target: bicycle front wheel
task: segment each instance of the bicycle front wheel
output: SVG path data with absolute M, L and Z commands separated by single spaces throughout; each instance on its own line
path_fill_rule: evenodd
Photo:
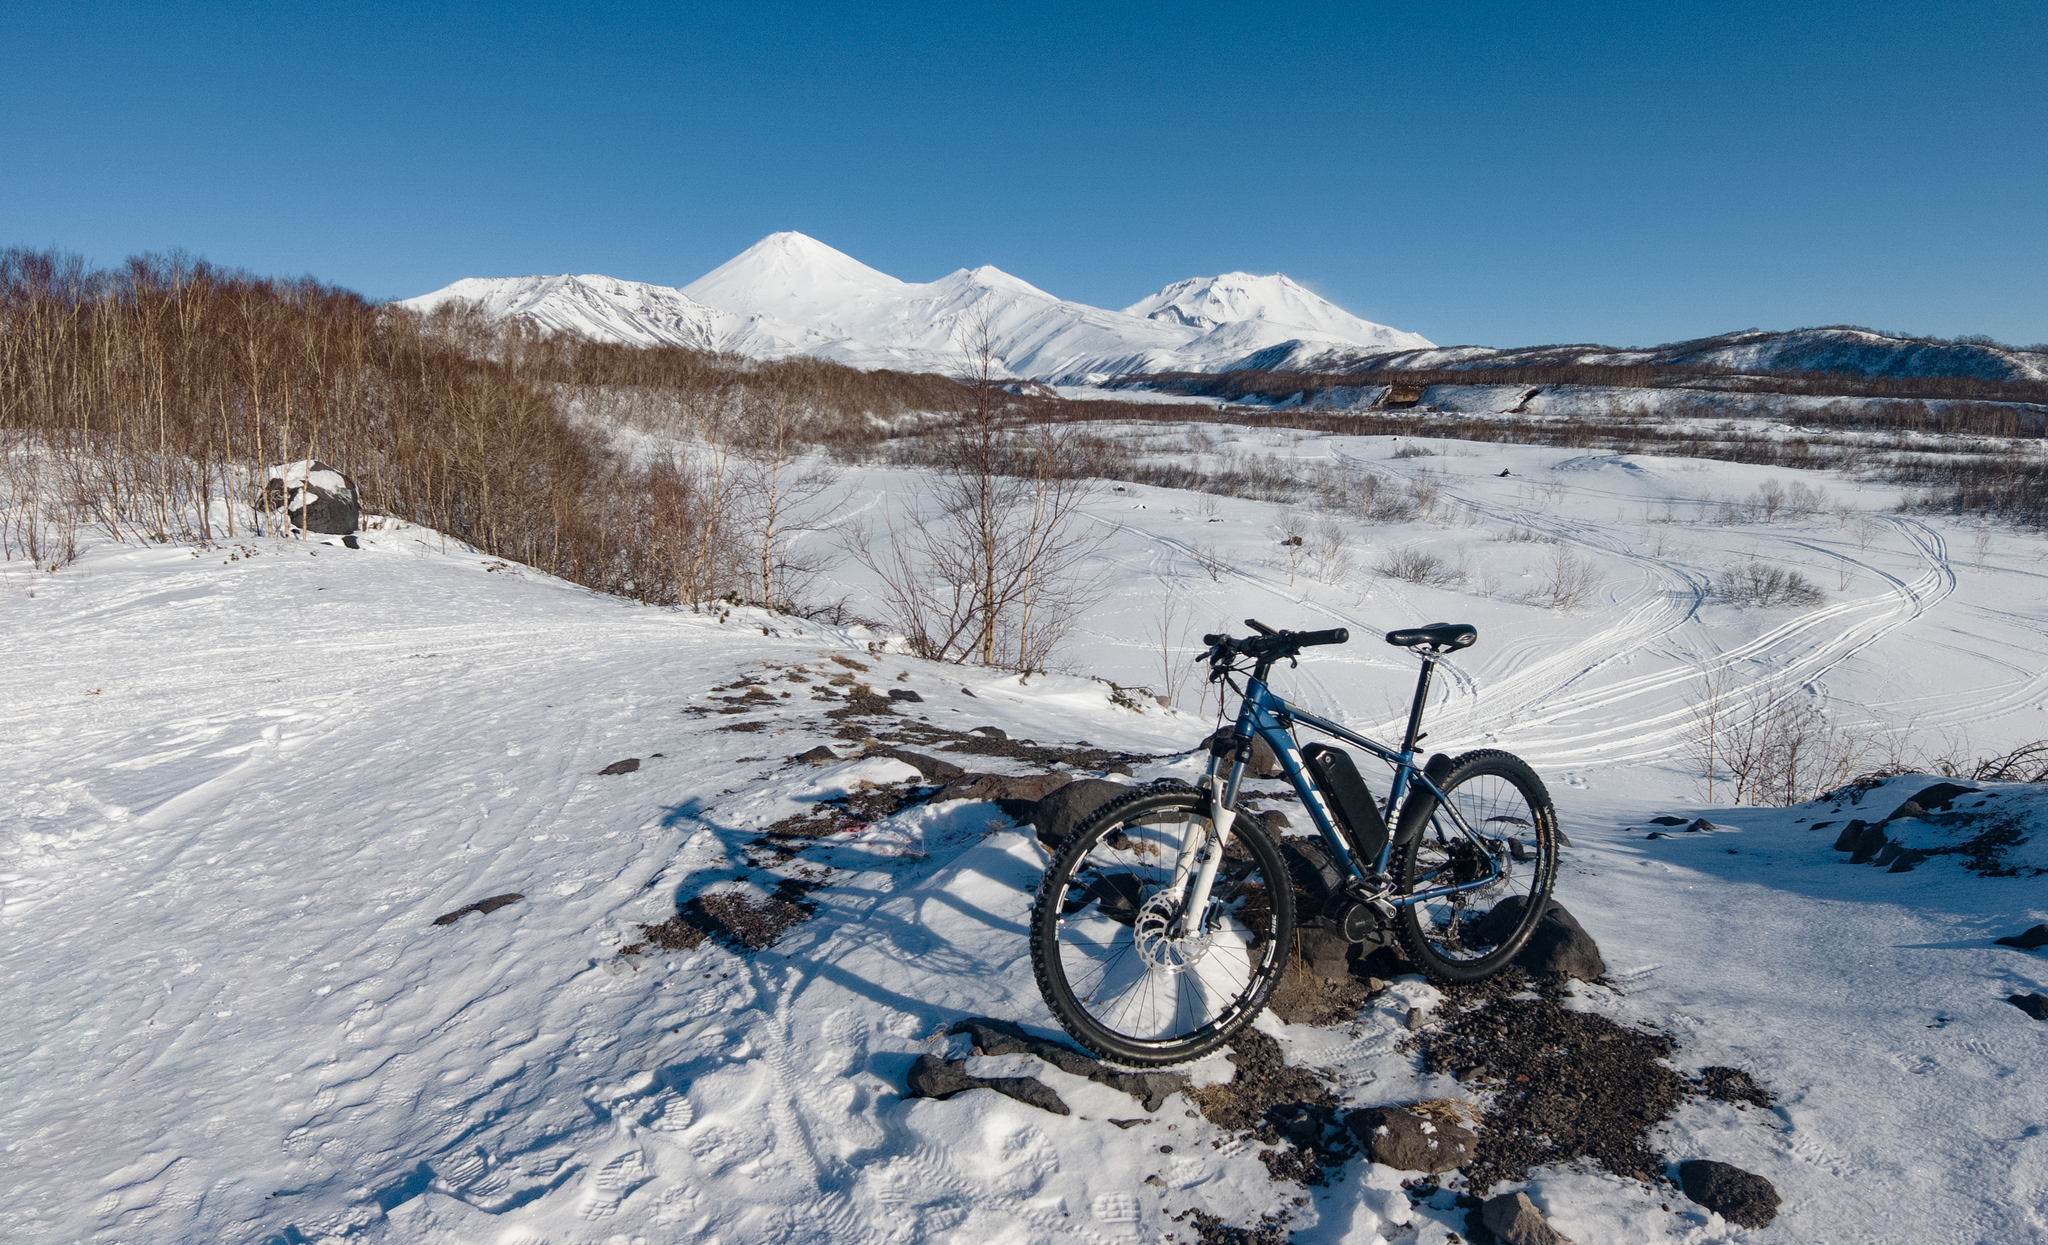
M 1484 750 L 1457 757 L 1439 784 L 1446 796 L 1415 835 L 1397 849 L 1393 870 L 1402 895 L 1475 881 L 1494 868 L 1499 874 L 1487 885 L 1400 907 L 1395 927 L 1405 950 L 1433 980 L 1443 983 L 1479 981 L 1504 969 L 1523 948 L 1549 904 L 1559 858 L 1556 814 L 1543 783 L 1527 764 L 1507 752 Z M 1447 804 L 1477 836 L 1467 835 L 1443 805 Z M 1419 789 L 1409 799 L 1433 799 Z
M 1223 1045 L 1262 1010 L 1283 972 L 1294 924 L 1292 887 L 1279 853 L 1256 819 L 1238 817 L 1215 880 L 1209 910 L 1193 930 L 1175 933 L 1180 914 L 1169 891 L 1176 860 L 1192 826 L 1206 819 L 1204 798 L 1191 790 L 1135 792 L 1097 811 L 1056 850 L 1035 898 L 1030 936 L 1035 976 L 1049 1007 L 1073 1039 L 1099 1056 L 1129 1065 L 1155 1066 L 1195 1059 Z

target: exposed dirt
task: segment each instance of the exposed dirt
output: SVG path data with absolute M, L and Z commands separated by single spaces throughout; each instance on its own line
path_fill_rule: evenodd
M 1268 1003 L 1269 1009 L 1285 1023 L 1326 1026 L 1355 1018 L 1374 992 L 1368 983 L 1353 976 L 1341 978 L 1322 978 L 1309 971 L 1307 964 L 1298 961 L 1290 964 Z
M 1756 1083 L 1748 1072 L 1735 1068 L 1712 1066 L 1703 1069 L 1701 1077 L 1693 1083 L 1697 1088 L 1696 1092 L 1721 1101 L 1737 1104 L 1745 1104 L 1767 1109 L 1773 1105 L 1776 1097 Z
M 1259 1153 L 1272 1178 L 1312 1185 L 1327 1184 L 1329 1168 L 1339 1167 L 1357 1152 L 1356 1139 L 1341 1126 L 1337 1097 L 1319 1072 L 1287 1065 L 1275 1039 L 1249 1027 L 1232 1040 L 1229 1060 L 1238 1068 L 1230 1083 L 1195 1088 L 1186 1092 L 1209 1121 L 1229 1131 L 1249 1133 L 1272 1147 Z
M 1487 1096 L 1476 1156 L 1464 1169 L 1470 1190 L 1481 1193 L 1499 1182 L 1522 1180 L 1532 1167 L 1588 1158 L 1612 1173 L 1647 1182 L 1662 1181 L 1667 1164 L 1647 1143 L 1648 1133 L 1691 1095 L 1708 1095 L 1732 1102 L 1768 1105 L 1772 1099 L 1745 1071 L 1711 1068 L 1697 1082 L 1687 1082 L 1664 1061 L 1676 1050 L 1672 1037 L 1644 1026 L 1626 1026 L 1600 1015 L 1563 1008 L 1564 984 L 1548 979 L 1533 981 L 1515 969 L 1481 984 L 1449 988 L 1429 1028 L 1416 1036 L 1427 1072 L 1449 1072 Z
M 1284 1213 L 1263 1215 L 1256 1224 L 1246 1227 L 1237 1227 L 1227 1223 L 1219 1217 L 1196 1208 L 1189 1208 L 1172 1217 L 1176 1223 L 1190 1224 L 1194 1235 L 1184 1238 L 1196 1245 L 1286 1245 L 1292 1237 L 1288 1229 L 1289 1217 Z M 1164 1233 L 1164 1240 L 1173 1241 L 1185 1239 L 1171 1231 Z
M 651 950 L 687 951 L 696 949 L 706 938 L 704 931 L 688 921 L 680 913 L 666 921 L 656 924 L 638 924 L 643 940 L 629 945 L 619 951 L 619 955 L 641 955 Z
M 795 879 L 784 879 L 773 894 L 764 899 L 755 899 L 743 892 L 729 890 L 694 897 L 687 902 L 679 918 L 736 951 L 761 951 L 775 944 L 787 931 L 813 914 L 817 907 L 801 897 L 816 885 Z

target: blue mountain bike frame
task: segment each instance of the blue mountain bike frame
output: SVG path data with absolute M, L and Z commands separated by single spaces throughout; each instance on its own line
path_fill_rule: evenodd
M 1416 760 L 1422 715 L 1436 659 L 1425 655 L 1401 750 L 1396 751 L 1321 717 L 1290 706 L 1255 675 L 1248 677 L 1234 733 L 1235 757 L 1226 780 L 1216 773 L 1220 758 L 1212 755 L 1208 784 L 1217 810 L 1233 810 L 1255 737 L 1267 742 L 1331 852 L 1332 861 L 1342 861 L 1349 879 L 1366 887 L 1360 898 L 1388 908 L 1408 906 L 1487 886 L 1501 875 L 1501 866 L 1491 850 L 1479 853 L 1487 871 L 1475 880 L 1393 896 L 1387 874 L 1397 845 L 1394 827 L 1406 800 L 1418 786 L 1434 801 L 1434 811 L 1448 816 L 1463 834 L 1480 846 L 1487 841 L 1472 829 Z M 1360 862 L 1318 786 L 1309 775 L 1291 731 L 1299 723 L 1366 750 L 1395 769 L 1386 814 L 1390 835 L 1374 860 Z M 1226 842 L 1232 815 L 1216 818 Z M 1426 826 L 1416 826 L 1411 833 L 1425 833 Z

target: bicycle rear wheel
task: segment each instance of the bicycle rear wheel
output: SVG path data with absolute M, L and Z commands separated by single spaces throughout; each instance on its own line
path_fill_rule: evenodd
M 1475 842 L 1439 804 L 1419 831 L 1395 851 L 1394 872 L 1401 895 L 1483 877 L 1489 860 L 1500 868 L 1500 876 L 1486 886 L 1399 908 L 1395 925 L 1403 947 L 1431 979 L 1445 983 L 1478 981 L 1503 970 L 1524 947 L 1549 903 L 1559 857 L 1556 813 L 1542 781 L 1525 762 L 1504 751 L 1482 750 L 1457 757 L 1439 784 L 1448 804 L 1479 837 Z M 1434 799 L 1418 789 L 1408 799 Z
M 1094 1054 L 1133 1066 L 1165 1065 L 1196 1058 L 1222 1046 L 1262 1010 L 1282 974 L 1294 924 L 1292 888 L 1280 855 L 1257 820 L 1238 817 L 1214 884 L 1209 914 L 1194 935 L 1171 937 L 1171 926 L 1179 914 L 1166 891 L 1191 823 L 1205 819 L 1206 798 L 1186 789 L 1136 792 L 1099 810 L 1057 849 L 1039 888 L 1032 914 L 1030 940 L 1035 975 L 1046 1002 L 1067 1032 Z

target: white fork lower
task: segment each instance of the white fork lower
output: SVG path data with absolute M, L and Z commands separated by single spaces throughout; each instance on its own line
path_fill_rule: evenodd
M 1225 783 L 1221 776 L 1211 775 L 1210 833 L 1203 836 L 1205 852 L 1199 872 L 1195 874 L 1174 931 L 1175 936 L 1182 937 L 1199 934 L 1209 905 L 1214 884 L 1236 815 L 1235 811 L 1225 807 L 1224 797 Z M 1189 874 L 1188 846 L 1184 846 L 1181 860 L 1176 866 L 1176 883 Z

